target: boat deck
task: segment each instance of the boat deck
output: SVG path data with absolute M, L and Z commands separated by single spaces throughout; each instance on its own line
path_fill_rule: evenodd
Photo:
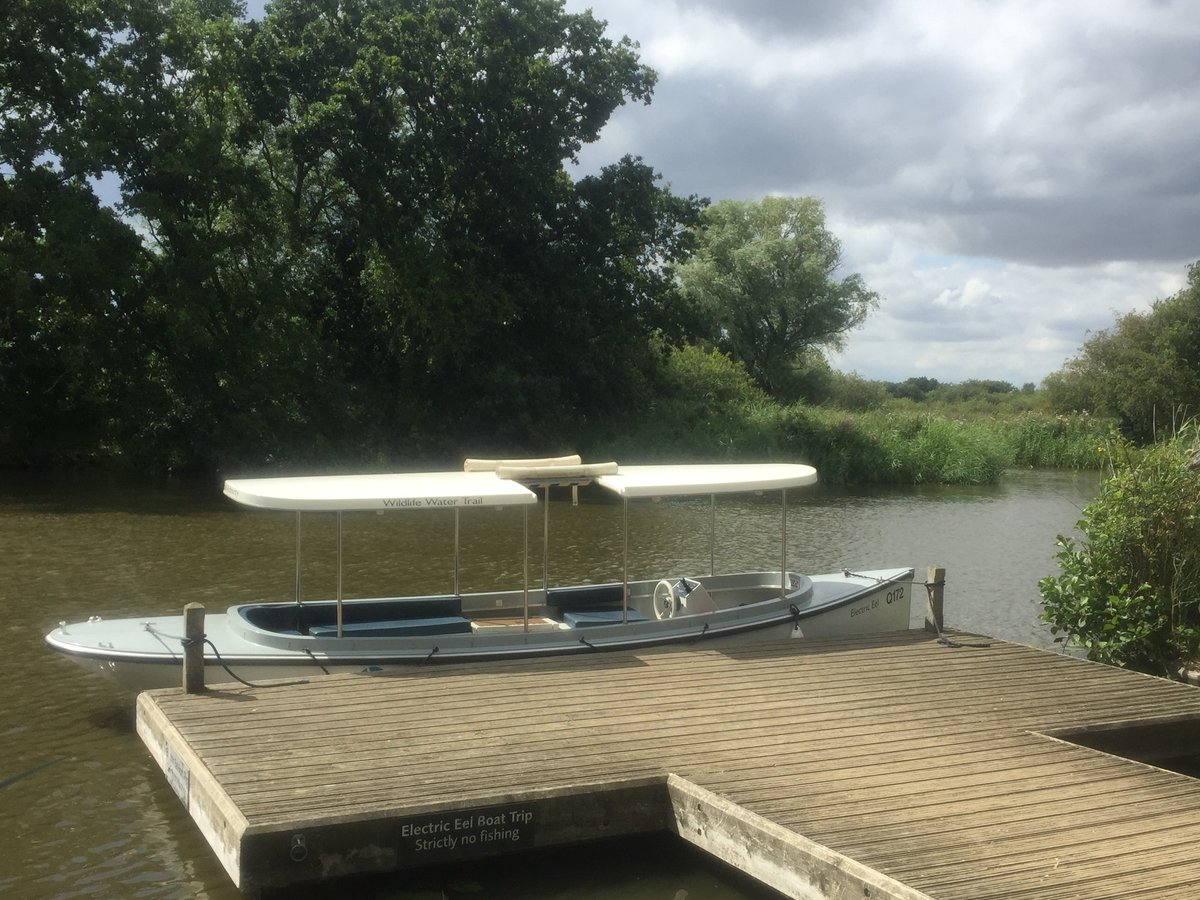
M 963 646 L 947 646 L 919 631 L 851 638 L 762 643 L 731 649 L 646 650 L 514 662 L 418 666 L 390 676 L 336 675 L 275 687 L 224 686 L 196 696 L 173 690 L 144 693 L 138 700 L 138 731 L 236 883 L 249 890 L 362 871 L 383 871 L 643 831 L 669 829 L 790 896 L 932 898 L 1193 898 L 1200 879 L 1200 780 L 1080 745 L 1079 740 L 1148 758 L 1200 755 L 1200 689 L 989 639 L 954 635 Z M 1119 723 L 1140 725 L 1141 731 L 1108 729 Z

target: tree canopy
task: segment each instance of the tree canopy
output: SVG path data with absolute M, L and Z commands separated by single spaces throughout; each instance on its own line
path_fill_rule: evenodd
M 807 350 L 839 347 L 846 333 L 861 324 L 879 300 L 858 274 L 835 277 L 842 263 L 840 241 L 826 228 L 822 204 L 815 198 L 768 197 L 759 202 L 721 201 L 702 211 L 696 254 L 678 269 L 684 291 L 709 323 L 711 340 L 740 363 L 764 389 L 777 396 L 788 396 L 798 366 L 803 366 Z
M 565 168 L 622 102 L 649 101 L 655 79 L 628 39 L 612 41 L 591 13 L 568 14 L 559 0 L 274 0 L 262 21 L 244 21 L 234 0 L 42 0 L 17 3 L 0 39 L 0 288 L 8 298 L 0 318 L 0 403 L 9 413 L 0 435 L 0 461 L 35 461 L 107 453 L 171 467 L 331 455 L 365 458 L 437 451 L 457 442 L 514 449 L 569 442 L 597 418 L 628 407 L 659 364 L 658 336 L 683 333 L 671 267 L 686 255 L 700 200 L 673 196 L 643 161 L 628 157 L 576 182 Z M 120 183 L 120 209 L 102 207 L 90 186 L 102 174 Z
M 1186 286 L 1175 295 L 1155 302 L 1147 313 L 1132 312 L 1120 317 L 1112 328 L 1095 333 L 1084 343 L 1078 356 L 1044 381 L 1048 402 L 1059 412 L 1083 410 L 1117 419 L 1129 435 L 1139 441 L 1153 439 L 1157 431 L 1179 427 L 1186 419 L 1200 414 L 1200 261 L 1189 266 Z

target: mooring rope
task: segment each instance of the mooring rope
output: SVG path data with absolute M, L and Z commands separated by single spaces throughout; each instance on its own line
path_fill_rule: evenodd
M 862 578 L 875 581 L 877 583 L 884 583 L 888 581 L 888 579 L 877 576 L 853 572 L 847 568 L 843 568 L 842 573 L 843 577 L 853 577 Z
M 305 647 L 301 649 L 322 671 L 326 675 L 331 674 L 320 661 L 314 655 L 310 648 Z
M 203 633 L 197 638 L 167 634 L 154 627 L 153 623 L 142 623 L 145 630 L 161 639 L 177 640 L 185 650 L 198 644 L 207 645 L 212 651 L 218 663 L 231 678 L 245 686 L 253 688 L 294 686 L 309 683 L 305 680 L 300 680 L 267 684 L 256 683 L 246 680 L 235 673 L 223 659 L 214 643 Z M 330 673 L 312 657 L 326 674 Z
M 933 608 L 933 593 L 935 587 L 944 587 L 945 579 L 938 581 L 913 582 L 914 586 L 918 584 L 925 586 L 927 593 L 927 622 L 932 622 L 937 635 L 937 642 L 947 647 L 955 649 L 962 648 L 988 649 L 992 647 L 992 643 L 974 642 L 962 642 L 951 639 L 945 636 Z

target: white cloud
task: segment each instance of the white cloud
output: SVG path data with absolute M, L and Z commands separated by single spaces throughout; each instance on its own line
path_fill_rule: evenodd
M 962 286 L 945 288 L 932 301 L 934 305 L 953 310 L 962 310 L 979 306 L 992 298 L 992 289 L 990 285 L 976 277 L 971 277 Z
M 1035 383 L 1075 354 L 1088 334 L 1183 287 L 1186 264 L 1200 256 L 1200 92 L 1200 19 L 1188 3 L 1105 0 L 1084 6 L 1035 0 L 957 0 L 933 5 L 867 0 L 813 5 L 781 0 L 680 0 L 650 4 L 621 0 L 587 0 L 612 33 L 642 42 L 642 59 L 661 74 L 653 105 L 619 110 L 598 145 L 584 150 L 582 166 L 596 166 L 629 152 L 641 155 L 680 193 L 746 199 L 772 194 L 812 194 L 825 200 L 829 225 L 843 242 L 848 271 L 858 271 L 884 299 L 877 313 L 851 338 L 836 364 L 868 377 L 902 379 L 918 373 L 949 381 L 983 377 Z

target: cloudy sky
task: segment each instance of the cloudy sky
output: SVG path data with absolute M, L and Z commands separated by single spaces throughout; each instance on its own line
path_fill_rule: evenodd
M 882 299 L 880 307 L 832 361 L 840 370 L 889 381 L 920 375 L 951 382 L 979 378 L 1036 383 L 1076 354 L 1089 332 L 1111 327 L 1117 316 L 1173 294 L 1185 284 L 1187 264 L 1200 258 L 1200 20 L 1194 0 L 617 0 L 565 0 L 573 13 L 590 8 L 614 38 L 629 36 L 660 77 L 652 104 L 624 106 L 579 160 L 583 173 L 633 153 L 658 170 L 675 192 L 717 199 L 758 199 L 768 194 L 817 196 L 825 203 L 827 223 L 842 242 L 846 273 L 859 272 Z M 265 0 L 248 0 L 250 15 L 261 15 Z
M 679 194 L 755 200 L 769 194 L 812 195 L 824 200 L 828 224 L 843 244 L 846 272 L 859 272 L 883 298 L 878 311 L 850 339 L 834 366 L 866 377 L 898 381 L 919 374 L 950 382 L 977 377 L 1036 383 L 1076 354 L 1088 332 L 1112 326 L 1116 316 L 1178 291 L 1185 283 L 1187 263 L 1200 258 L 1200 22 L 1193 0 L 946 0 L 936 3 L 890 0 L 566 0 L 572 12 L 590 8 L 616 38 L 628 34 L 660 79 L 650 106 L 626 106 L 613 117 L 598 144 L 585 148 L 579 164 L 590 171 L 627 153 L 643 156 Z

